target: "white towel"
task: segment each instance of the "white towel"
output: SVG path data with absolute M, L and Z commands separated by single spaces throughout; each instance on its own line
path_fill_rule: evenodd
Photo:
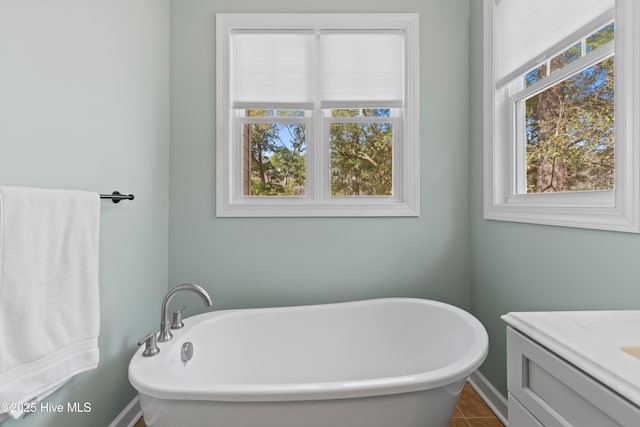
M 10 403 L 9 417 L 17 418 L 22 415 L 20 404 L 40 400 L 50 394 L 78 373 L 97 367 L 99 356 L 98 342 L 99 324 L 98 259 L 100 199 L 98 194 L 89 192 L 12 187 L 0 187 L 0 403 Z

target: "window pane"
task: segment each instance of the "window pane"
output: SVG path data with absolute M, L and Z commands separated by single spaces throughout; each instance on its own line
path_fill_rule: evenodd
M 582 53 L 581 50 L 581 43 L 577 43 L 577 44 L 554 57 L 550 60 L 551 68 L 551 72 L 553 72 L 576 60 L 580 58 Z
M 392 123 L 330 123 L 331 174 L 331 196 L 392 196 L 392 155 L 393 127 Z
M 526 86 L 528 87 L 536 83 L 540 80 L 546 77 L 547 73 L 547 68 L 546 64 L 542 64 L 537 68 L 531 71 L 525 75 Z
M 614 57 L 601 62 L 565 80 L 526 100 L 526 115 L 525 119 L 527 180 L 527 192 L 532 193 L 591 190 L 608 190 L 614 188 Z
M 254 109 L 252 110 L 245 110 L 246 117 L 305 117 L 305 109 L 295 110 L 288 110 L 266 109 Z
M 360 115 L 360 109 L 332 109 L 331 112 L 331 116 L 334 117 L 355 117 Z
M 298 118 L 305 117 L 305 111 L 306 110 L 303 109 L 299 110 L 275 110 L 276 116 L 279 117 L 294 117 Z
M 270 109 L 262 109 L 258 110 L 246 110 L 245 113 L 247 117 L 270 117 L 274 116 L 274 110 Z
M 362 109 L 356 108 L 349 108 L 347 109 L 331 109 L 331 117 L 356 117 L 360 116 L 367 117 L 391 117 L 391 108 L 366 108 Z
M 586 43 L 586 47 L 587 53 L 606 43 L 614 40 L 615 32 L 615 26 L 613 23 L 606 26 L 597 32 L 587 38 Z
M 390 117 L 391 113 L 390 109 L 388 108 L 377 108 L 375 109 L 363 109 L 362 111 L 362 115 L 368 117 Z
M 305 125 L 300 123 L 252 123 L 243 125 L 243 195 L 248 196 L 304 196 L 306 181 L 306 148 Z

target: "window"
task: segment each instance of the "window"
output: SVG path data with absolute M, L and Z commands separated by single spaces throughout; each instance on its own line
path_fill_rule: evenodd
M 217 175 L 217 216 L 418 216 L 418 17 L 414 14 L 333 15 L 329 14 L 217 14 Z
M 516 190 L 518 194 L 582 191 L 602 191 L 614 189 L 615 175 L 614 155 L 615 99 L 614 23 L 608 23 L 605 27 L 585 36 L 567 49 L 540 64 L 519 79 L 519 90 L 512 96 L 516 117 L 515 123 L 516 163 Z
M 640 231 L 637 172 L 640 165 L 638 161 L 638 72 L 633 45 L 638 36 L 634 23 L 640 8 L 631 0 L 486 0 L 485 5 L 485 210 L 485 218 L 489 219 L 625 231 Z

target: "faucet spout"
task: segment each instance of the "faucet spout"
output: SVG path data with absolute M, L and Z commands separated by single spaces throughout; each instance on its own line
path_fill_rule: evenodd
M 169 311 L 170 304 L 176 294 L 180 291 L 190 291 L 199 295 L 207 307 L 213 306 L 211 298 L 204 288 L 198 285 L 188 283 L 186 284 L 182 284 L 177 286 L 168 292 L 162 303 L 161 316 L 161 329 L 157 341 L 164 342 L 171 340 L 173 336 L 170 330 Z

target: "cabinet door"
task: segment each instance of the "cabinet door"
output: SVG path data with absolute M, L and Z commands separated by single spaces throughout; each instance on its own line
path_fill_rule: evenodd
M 509 327 L 507 331 L 508 390 L 536 420 L 545 427 L 584 427 L 588 426 L 601 427 L 640 427 L 640 409 L 636 406 L 552 352 Z
M 516 400 L 514 396 L 509 393 L 508 398 L 508 421 L 510 427 L 544 427 Z

